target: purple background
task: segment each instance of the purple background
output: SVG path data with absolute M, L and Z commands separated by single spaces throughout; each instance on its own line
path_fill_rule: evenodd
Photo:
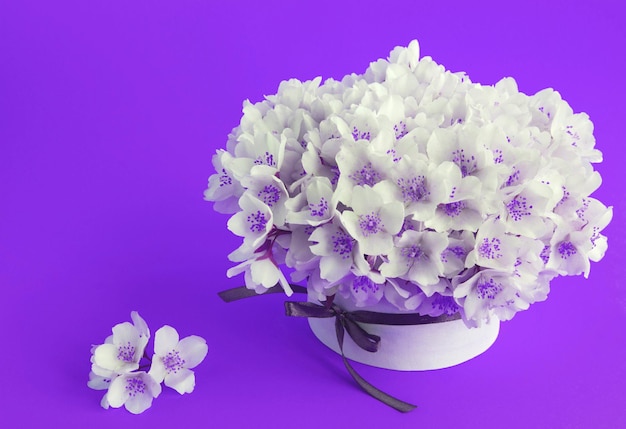
M 288 6 L 269 2 L 183 1 L 81 1 L 4 1 L 0 7 L 0 286 L 0 424 L 4 427 L 118 427 L 122 425 L 236 428 L 326 427 L 607 428 L 626 427 L 626 306 L 624 248 L 626 244 L 624 178 L 625 15 L 616 2 L 582 6 L 573 1 L 510 5 L 506 2 L 414 1 L 368 3 L 332 1 L 294 2 Z M 273 94 L 283 79 L 339 78 L 350 72 L 363 72 L 369 63 L 416 37 L 424 53 L 454 71 L 466 71 L 473 81 L 491 85 L 504 76 L 515 76 L 521 91 L 531 94 L 545 87 L 555 87 L 577 112 L 586 111 L 594 122 L 597 145 L 606 158 L 598 167 L 605 182 L 595 196 L 615 209 L 614 220 L 606 230 L 610 248 L 604 260 L 592 266 L 590 278 L 568 277 L 553 282 L 550 298 L 503 325 L 499 339 L 487 353 L 459 367 L 422 373 L 400 373 L 355 365 L 362 375 L 385 390 L 421 407 L 405 416 L 369 398 L 352 383 L 339 357 L 315 340 L 304 321 L 284 317 L 281 296 L 268 296 L 226 305 L 217 299 L 216 291 L 242 284 L 242 278 L 226 279 L 227 255 L 240 241 L 226 230 L 227 216 L 216 214 L 202 196 L 215 150 L 224 146 L 228 132 L 240 121 L 242 100 L 260 101 L 265 94 Z M 167 322 L 184 335 L 196 334 L 208 339 L 209 356 L 197 370 L 196 392 L 182 397 L 168 388 L 143 415 L 134 416 L 124 410 L 102 410 L 98 404 L 103 393 L 86 388 L 91 344 L 101 343 L 115 323 L 130 320 L 130 310 L 138 310 L 154 331 Z

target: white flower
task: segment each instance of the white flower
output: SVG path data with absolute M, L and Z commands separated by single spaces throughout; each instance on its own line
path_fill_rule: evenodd
M 316 228 L 309 225 L 293 225 L 291 234 L 278 237 L 277 241 L 287 250 L 285 257 L 286 265 L 291 268 L 295 269 L 291 276 L 293 281 L 299 281 L 305 278 L 307 272 L 319 265 L 319 257 L 313 253 L 308 240 Z M 289 241 L 282 245 L 283 238 Z
M 231 154 L 223 150 L 218 150 L 213 157 L 213 163 L 214 167 L 217 172 L 209 178 L 208 187 L 204 193 L 204 198 L 209 201 L 215 201 L 214 207 L 216 211 L 223 213 L 233 213 L 237 212 L 239 208 L 237 202 L 244 190 L 238 181 L 234 178 L 229 165 L 233 158 Z
M 352 193 L 352 205 L 353 211 L 344 211 L 341 215 L 341 220 L 352 237 L 356 238 L 359 243 L 361 253 L 369 255 L 379 255 L 389 253 L 393 247 L 393 236 L 399 232 L 404 220 L 404 209 L 403 204 L 397 201 L 385 202 L 381 193 L 374 188 L 359 186 L 355 186 Z
M 398 279 L 388 279 L 387 285 L 384 289 L 384 296 L 386 300 L 400 310 L 409 311 L 415 311 L 426 298 L 426 296 L 418 285 L 409 281 Z
M 254 197 L 269 207 L 272 212 L 272 223 L 277 226 L 283 226 L 286 214 L 285 203 L 288 198 L 288 194 L 284 184 L 281 180 L 274 175 L 275 169 L 265 165 L 258 165 L 251 168 L 250 174 L 241 180 L 241 185 L 247 189 L 246 193 Z
M 498 178 L 498 170 L 492 153 L 484 148 L 484 144 L 488 142 L 483 136 L 481 140 L 481 129 L 471 124 L 463 126 L 457 124 L 453 127 L 435 130 L 428 143 L 427 151 L 430 161 L 437 165 L 447 161 L 452 162 L 457 165 L 463 178 L 474 177 L 480 181 L 483 192 L 494 192 L 497 186 Z
M 392 196 L 395 200 L 403 202 L 405 209 L 405 215 L 411 215 L 415 220 L 424 221 L 432 218 L 435 214 L 435 210 L 438 205 L 445 202 L 450 189 L 446 189 L 445 180 L 448 171 L 444 163 L 434 168 L 423 155 L 412 158 L 408 155 L 404 155 L 397 163 L 394 169 L 388 172 L 391 180 L 384 180 L 378 184 L 378 188 L 384 188 L 386 194 Z
M 280 269 L 270 257 L 260 257 L 255 259 L 250 259 L 228 270 L 227 276 L 231 277 L 240 273 L 244 272 L 245 283 L 247 288 L 254 290 L 258 293 L 262 293 L 279 283 L 289 297 L 294 293 L 288 281 Z
M 332 283 L 336 282 L 347 275 L 353 266 L 357 265 L 357 260 L 362 264 L 366 263 L 358 249 L 358 243 L 342 226 L 338 219 L 314 229 L 308 240 L 313 243 L 310 248 L 312 253 L 321 257 L 319 263 L 320 273 L 320 277 Z
M 357 270 L 344 280 L 339 290 L 345 296 L 351 296 L 357 307 L 364 307 L 374 305 L 382 299 L 384 293 L 385 283 L 384 277 L 373 271 L 363 273 Z
M 479 227 L 483 220 L 482 213 L 482 207 L 489 199 L 480 197 L 481 184 L 480 180 L 473 176 L 463 177 L 460 168 L 455 164 L 446 160 L 438 169 L 439 186 L 443 187 L 446 191 L 445 200 L 436 207 L 436 215 L 425 220 L 424 225 L 439 232 L 446 232 L 450 230 L 460 230 L 476 231 Z
M 506 225 L 499 220 L 487 221 L 481 226 L 476 235 L 475 248 L 467 255 L 466 264 L 467 268 L 477 265 L 482 267 L 503 270 L 512 272 L 517 252 L 516 252 L 518 244 L 513 236 L 506 233 Z
M 316 226 L 329 221 L 335 214 L 336 202 L 331 185 L 330 180 L 325 177 L 319 177 L 311 180 L 306 186 L 306 190 L 288 202 L 287 206 L 290 212 L 287 216 L 287 221 L 292 224 L 306 224 Z
M 545 214 L 555 206 L 551 202 L 556 203 L 554 196 L 556 191 L 553 186 L 532 181 L 527 184 L 522 188 L 521 192 L 511 198 L 504 201 L 505 213 L 503 217 L 506 223 L 506 228 L 509 233 L 517 235 L 523 235 L 530 238 L 539 238 L 545 234 L 550 225 Z
M 383 263 L 380 268 L 381 274 L 386 277 L 399 277 L 417 283 L 424 288 L 437 284 L 444 268 L 441 255 L 448 244 L 447 235 L 431 231 L 409 231 L 404 232 L 400 238 L 395 240 L 395 245 L 388 256 L 388 262 Z
M 195 367 L 203 361 L 208 352 L 208 348 L 204 339 L 194 335 L 186 337 L 179 341 L 179 336 L 176 330 L 167 325 L 156 331 L 155 336 L 155 353 L 149 373 L 158 383 L 165 381 L 165 385 L 174 389 L 181 394 L 190 393 L 194 390 L 195 382 L 195 374 L 191 369 Z
M 360 139 L 355 142 L 349 141 L 345 141 L 336 157 L 336 161 L 339 168 L 340 174 L 336 191 L 335 189 L 337 199 L 345 204 L 350 204 L 353 194 L 354 187 L 365 186 L 372 187 L 386 177 L 387 172 L 391 169 L 392 159 L 388 155 L 375 152 L 372 145 L 365 140 Z
M 105 340 L 105 344 L 97 346 L 93 351 L 92 366 L 92 371 L 97 375 L 104 377 L 109 377 L 112 373 L 119 374 L 127 373 L 135 370 L 139 368 L 139 364 L 150 336 L 149 330 L 145 321 L 141 318 L 137 312 L 134 311 L 130 313 L 134 324 L 126 322 L 115 325 L 112 330 L 113 334 Z
M 103 406 L 108 405 L 114 408 L 118 408 L 124 405 L 127 410 L 134 414 L 140 414 L 152 405 L 152 400 L 160 395 L 161 391 L 161 386 L 154 378 L 144 371 L 123 374 L 112 381 L 103 402 Z
M 465 268 L 465 264 L 468 253 L 474 248 L 475 240 L 474 234 L 468 231 L 464 231 L 459 233 L 450 234 L 448 238 L 448 245 L 441 254 L 441 259 L 443 263 L 444 267 L 443 277 L 449 279 L 453 278 L 461 272 Z
M 494 313 L 500 320 L 509 320 L 517 311 L 528 309 L 528 303 L 521 299 L 519 287 L 510 273 L 491 269 L 487 269 L 478 272 L 467 280 L 457 285 L 454 290 L 453 295 L 456 300 L 462 304 L 466 318 L 474 321 L 479 325 L 484 321 L 488 321 Z
M 239 204 L 242 210 L 231 217 L 228 222 L 228 229 L 232 231 L 236 235 L 244 237 L 244 244 L 252 250 L 256 250 L 265 240 L 273 225 L 273 214 L 269 206 L 248 192 L 245 192 L 239 200 Z
M 450 316 L 460 312 L 464 315 L 462 307 L 458 305 L 453 296 L 444 294 L 443 290 L 442 293 L 436 293 L 429 297 L 423 300 L 417 311 L 421 314 L 437 317 L 442 315 L 446 315 Z M 450 293 L 448 290 L 444 293 Z
M 254 131 L 254 134 L 242 133 L 237 140 L 238 143 L 235 148 L 234 158 L 230 164 L 231 170 L 235 178 L 239 180 L 248 175 L 253 166 L 258 165 L 266 165 L 278 171 L 282 164 L 285 152 L 286 138 L 279 138 L 270 130 L 265 131 L 260 129 Z

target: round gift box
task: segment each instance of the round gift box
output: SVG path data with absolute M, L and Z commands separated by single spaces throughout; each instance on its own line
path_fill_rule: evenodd
M 434 370 L 453 366 L 467 361 L 486 351 L 495 341 L 499 332 L 499 320 L 492 317 L 490 322 L 476 328 L 468 328 L 461 319 L 430 324 L 397 326 L 360 323 L 364 330 L 381 338 L 378 352 L 369 352 L 360 348 L 348 335 L 344 335 L 343 351 L 346 357 L 351 360 L 377 367 L 405 371 Z M 314 334 L 321 342 L 338 353 L 340 352 L 336 334 L 334 318 L 309 318 L 309 324 Z M 336 294 L 334 303 L 346 311 L 366 310 L 382 313 L 403 313 L 386 302 L 382 302 L 373 307 L 358 308 L 351 302 Z M 319 303 L 316 299 L 308 295 L 309 302 Z

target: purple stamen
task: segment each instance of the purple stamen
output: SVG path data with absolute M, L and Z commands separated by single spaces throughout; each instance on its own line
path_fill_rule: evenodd
M 268 219 L 264 216 L 266 215 L 259 210 L 256 213 L 252 213 L 247 216 L 247 220 L 250 225 L 249 229 L 252 232 L 260 232 L 265 230 Z
M 377 233 L 382 230 L 383 225 L 381 219 L 373 212 L 369 213 L 371 214 L 363 215 L 359 215 L 359 225 L 364 236 L 369 236 Z
M 267 205 L 272 208 L 280 199 L 280 191 L 276 186 L 272 185 L 266 185 L 257 193 L 257 197 Z

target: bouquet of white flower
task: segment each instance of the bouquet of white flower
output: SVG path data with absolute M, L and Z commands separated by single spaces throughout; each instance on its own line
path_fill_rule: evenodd
M 244 101 L 242 121 L 229 137 L 226 150 L 218 150 L 212 161 L 217 173 L 211 176 L 204 198 L 215 202 L 216 211 L 233 214 L 227 227 L 244 241 L 228 258 L 240 264 L 228 270 L 228 277 L 244 272 L 246 286 L 260 293 L 279 283 L 288 296 L 293 291 L 280 266 L 290 267 L 293 282 L 306 280 L 308 290 L 322 302 L 338 293 L 359 307 L 370 307 L 385 300 L 399 310 L 433 316 L 459 314 L 469 326 L 480 325 L 494 316 L 503 321 L 547 296 L 550 280 L 559 275 L 588 275 L 591 262 L 603 258 L 608 240 L 600 233 L 612 218 L 612 210 L 589 196 L 602 182 L 591 164 L 601 162 L 601 153 L 594 148 L 593 125 L 585 113 L 574 114 L 570 106 L 551 88 L 530 96 L 520 93 L 513 78 L 506 78 L 492 86 L 474 85 L 464 73 L 451 73 L 428 57 L 419 58 L 418 41 L 412 41 L 407 48 L 395 47 L 387 60 L 374 61 L 363 75 L 351 74 L 340 81 L 315 79 L 303 83 L 294 79 L 281 83 L 277 93 L 256 104 Z

